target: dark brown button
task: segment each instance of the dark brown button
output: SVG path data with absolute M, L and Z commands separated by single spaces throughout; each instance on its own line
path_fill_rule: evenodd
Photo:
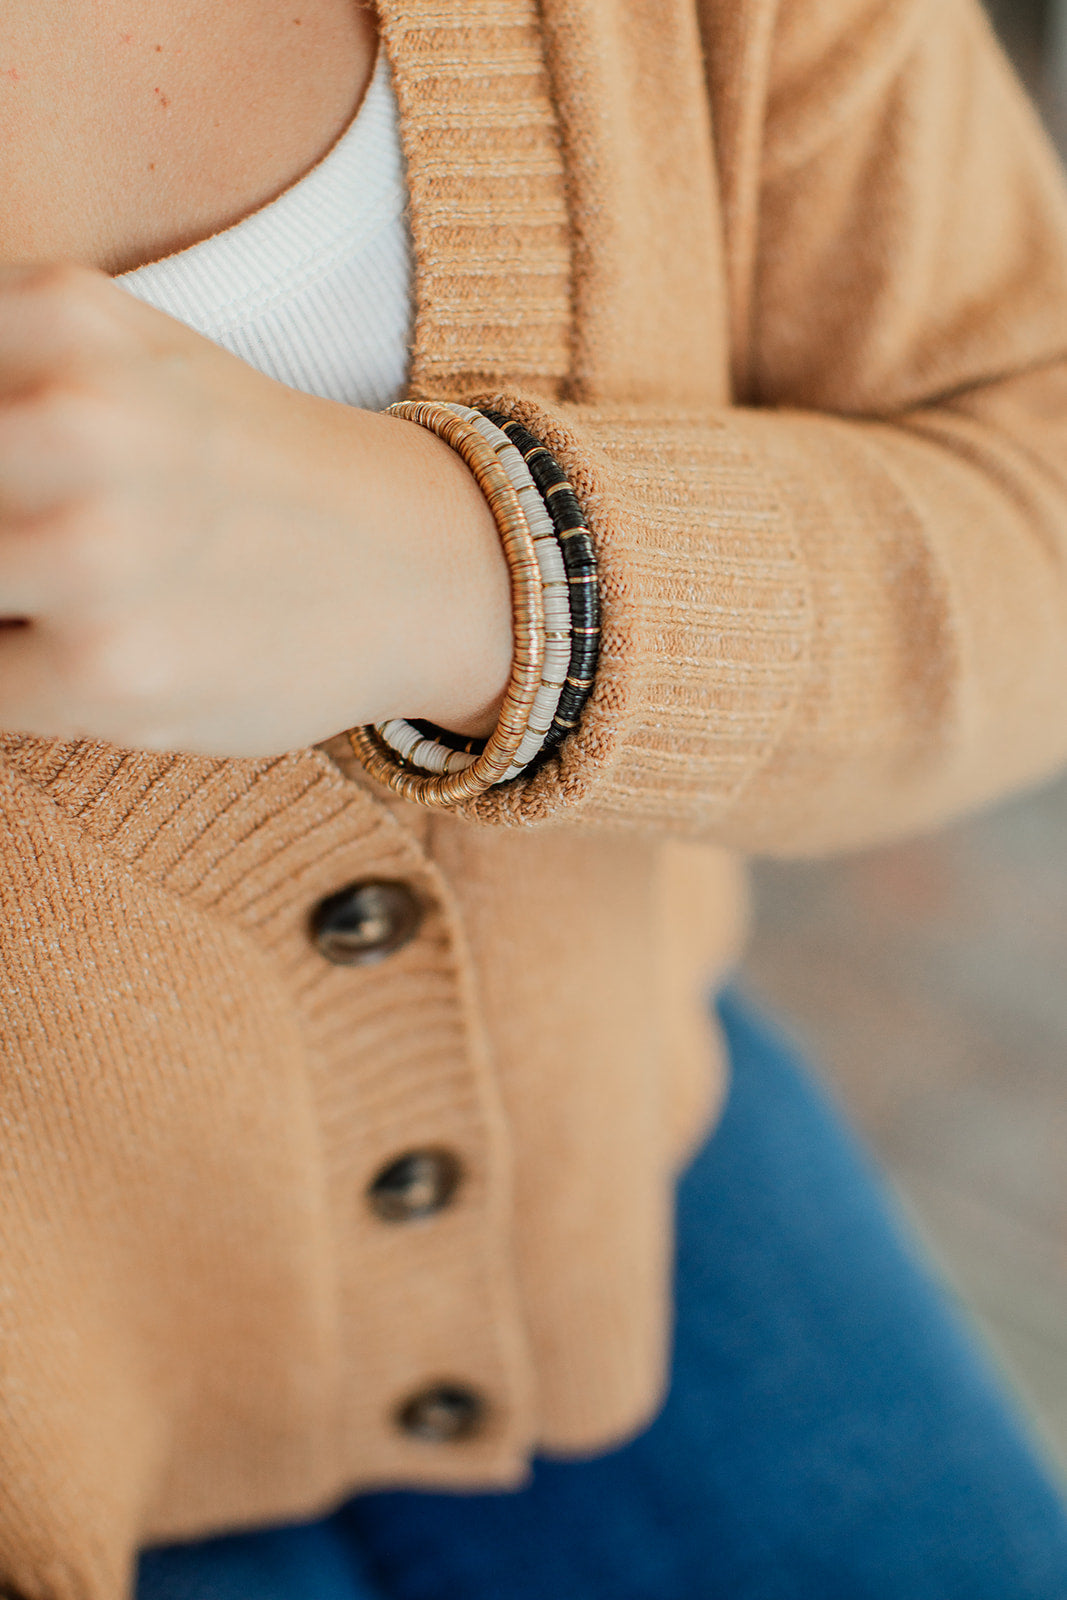
M 391 1222 L 407 1222 L 431 1216 L 446 1207 L 453 1198 L 461 1180 L 462 1168 L 457 1158 L 445 1149 L 428 1149 L 407 1152 L 384 1167 L 369 1186 L 367 1192 L 368 1203 L 379 1218 Z
M 398 1409 L 396 1416 L 399 1425 L 407 1434 L 432 1442 L 447 1443 L 460 1441 L 471 1437 L 483 1426 L 487 1412 L 486 1403 L 476 1391 L 463 1385 L 443 1383 L 431 1386 L 415 1394 Z
M 324 899 L 315 907 L 310 919 L 311 935 L 321 954 L 333 964 L 356 965 L 377 961 L 399 949 L 415 935 L 422 921 L 423 907 L 415 893 L 404 882 L 366 880 L 353 883 Z

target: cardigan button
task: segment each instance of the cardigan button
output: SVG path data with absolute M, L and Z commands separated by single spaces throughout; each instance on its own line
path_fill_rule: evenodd
M 367 880 L 350 884 L 319 902 L 310 916 L 311 936 L 321 954 L 334 965 L 369 964 L 395 952 L 414 937 L 423 919 L 423 906 L 411 888 L 402 882 Z
M 395 1418 L 401 1429 L 411 1436 L 435 1443 L 450 1443 L 465 1440 L 479 1431 L 486 1421 L 487 1409 L 485 1401 L 476 1391 L 463 1385 L 451 1383 L 439 1383 L 418 1392 L 398 1408 Z
M 448 1206 L 460 1184 L 462 1169 L 458 1158 L 443 1148 L 408 1151 L 382 1168 L 367 1189 L 368 1204 L 379 1218 L 388 1222 L 406 1222 L 430 1217 Z

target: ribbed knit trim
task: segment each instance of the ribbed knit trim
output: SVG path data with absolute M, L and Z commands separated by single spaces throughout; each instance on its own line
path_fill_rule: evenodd
M 184 981 L 197 983 L 195 921 L 200 915 L 246 936 L 273 968 L 272 987 L 281 986 L 308 1060 L 334 1237 L 340 1374 L 318 1466 L 322 1479 L 290 1487 L 287 1504 L 312 1505 L 339 1482 L 509 1482 L 521 1475 L 535 1429 L 530 1365 L 515 1288 L 510 1207 L 510 1142 L 471 985 L 470 958 L 449 887 L 408 830 L 317 750 L 267 760 L 231 761 L 122 751 L 102 743 L 46 741 L 8 735 L 0 739 L 4 765 L 55 805 L 85 839 L 83 851 L 72 838 L 64 854 L 92 862 L 94 847 L 182 905 Z M 419 939 L 383 965 L 357 972 L 325 963 L 309 938 L 308 915 L 320 899 L 347 882 L 368 877 L 401 879 L 421 897 L 428 915 Z M 437 1228 L 396 1233 L 364 1225 L 360 1197 L 383 1162 L 402 1150 L 443 1143 L 458 1154 L 466 1175 L 463 1208 Z M 441 1457 L 396 1430 L 390 1407 L 426 1382 L 426 1325 L 419 1302 L 422 1283 L 436 1284 L 433 1360 L 444 1376 L 468 1381 L 491 1397 L 492 1423 L 479 1437 Z M 213 1521 L 219 1486 L 209 1472 L 201 1485 L 185 1476 L 163 1486 L 146 1531 L 152 1539 L 180 1537 Z M 100 961 L 132 959 L 103 924 Z M 352 1440 L 372 1442 L 369 1466 L 352 1467 Z M 239 1518 L 240 1478 L 226 1478 L 226 1505 Z M 248 1479 L 248 1515 L 262 1515 L 259 1485 Z M 13 817 L 23 808 L 15 794 L 6 805 Z
M 549 411 L 537 399 L 493 392 L 475 400 L 517 417 L 553 450 L 578 490 L 597 544 L 602 603 L 602 640 L 596 683 L 579 728 L 531 779 L 492 789 L 460 809 L 484 822 L 527 825 L 563 817 L 701 831 L 722 826 L 747 786 L 773 754 L 804 684 L 813 622 L 806 564 L 791 511 L 804 476 L 792 458 L 790 437 L 761 417 L 659 414 L 655 408 L 558 406 Z
M 657 946 L 696 983 L 708 922 L 734 903 L 728 881 L 677 860 L 671 896 L 656 887 L 657 836 L 691 833 L 758 850 L 836 849 L 925 824 L 1061 762 L 1066 745 L 1062 371 L 1067 224 L 1062 185 L 972 6 L 543 0 L 549 84 L 534 0 L 381 0 L 411 182 L 417 306 L 412 390 L 496 402 L 550 443 L 576 484 L 597 540 L 604 588 L 604 653 L 589 714 L 553 764 L 471 807 L 494 831 L 435 814 L 424 854 L 415 823 L 309 751 L 263 762 L 197 760 L 11 736 L 0 739 L 8 839 L 0 864 L 13 1070 L 1 1074 L 5 1244 L 14 1267 L 2 1288 L 4 1577 L 39 1600 L 117 1600 L 137 1540 L 310 1511 L 361 1482 L 514 1481 L 533 1438 L 592 1448 L 639 1419 L 657 1378 L 666 1304 L 666 1124 L 676 1154 L 708 1085 L 694 1004 L 682 1102 L 663 1029 Z M 388 873 L 427 898 L 423 933 L 375 969 L 332 968 L 308 940 L 308 911 L 345 882 Z M 423 1138 L 455 1146 L 467 1167 L 462 1199 L 428 1229 L 375 1229 L 363 1197 L 379 1164 Z M 488 1433 L 440 1453 L 397 1435 L 395 1401 L 437 1376 L 478 1383 L 494 1404 Z M 592 819 L 632 829 L 619 839 L 524 823 Z M 733 405 L 726 357 L 733 330 L 738 376 L 769 409 Z M 915 30 L 898 75 L 884 80 L 893 21 Z M 714 125 L 695 25 L 706 24 Z M 787 181 L 764 182 L 761 145 Z M 732 331 L 723 261 L 734 277 Z
M 410 394 L 461 398 L 469 388 L 510 378 L 544 393 L 556 392 L 569 371 L 572 309 L 568 220 L 560 145 L 545 67 L 537 6 L 533 0 L 473 0 L 462 7 L 462 21 L 448 0 L 387 0 L 380 8 L 382 35 L 392 63 L 406 160 L 416 267 L 416 313 Z
M 323 753 L 302 751 L 275 761 L 220 761 L 126 752 L 107 745 L 10 736 L 0 741 L 3 758 L 113 858 L 206 917 L 236 922 L 272 962 L 291 994 L 313 1064 L 326 1182 L 336 1235 L 342 1373 L 330 1461 L 351 1460 L 351 1440 L 366 1440 L 374 1482 L 508 1483 L 520 1475 L 536 1430 L 532 1372 L 517 1295 L 510 1204 L 510 1143 L 471 988 L 470 960 L 448 886 L 406 830 L 361 786 L 346 782 Z M 554 393 L 568 370 L 571 317 L 568 233 L 561 160 L 533 0 L 471 5 L 458 26 L 451 6 L 414 0 L 399 18 L 383 7 L 382 34 L 394 71 L 410 183 L 417 300 L 411 392 L 459 394 L 479 383 L 506 378 Z M 325 966 L 307 940 L 308 909 L 339 884 L 364 875 L 403 877 L 433 908 L 422 938 L 368 977 Z M 384 1156 L 422 1141 L 456 1148 L 468 1172 L 465 1205 L 440 1228 L 397 1235 L 360 1227 L 354 1249 L 359 1197 Z M 388 1407 L 427 1379 L 423 1283 L 435 1283 L 433 1344 L 442 1377 L 466 1378 L 491 1397 L 491 1425 L 480 1437 L 442 1456 L 395 1432 Z M 166 1486 L 148 1532 L 157 1539 L 212 1522 L 214 1484 L 183 1478 Z M 230 1515 L 239 1515 L 240 1479 L 226 1478 Z M 612 1425 L 629 1398 L 612 1395 Z

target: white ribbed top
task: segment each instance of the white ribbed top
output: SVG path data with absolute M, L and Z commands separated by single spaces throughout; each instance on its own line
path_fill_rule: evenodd
M 233 226 L 178 253 L 117 277 L 115 281 L 133 294 L 191 326 L 268 375 L 304 392 L 380 410 L 404 393 L 409 362 L 412 303 L 412 253 L 406 216 L 407 196 L 398 131 L 397 110 L 386 53 L 380 46 L 375 71 L 355 118 L 324 158 L 289 190 Z

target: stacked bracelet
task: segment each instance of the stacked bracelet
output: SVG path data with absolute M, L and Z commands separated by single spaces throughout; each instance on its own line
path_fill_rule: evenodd
M 565 686 L 543 746 L 545 752 L 555 748 L 576 725 L 593 686 L 599 652 L 600 615 L 595 548 L 575 492 L 559 464 L 545 446 L 522 425 L 496 412 L 484 413 L 501 428 L 518 449 L 552 517 L 555 533 L 561 549 L 568 581 L 572 630 L 572 644 Z
M 435 773 L 418 772 L 401 765 L 377 728 L 366 726 L 348 730 L 353 750 L 369 773 L 408 799 L 431 805 L 448 805 L 467 799 L 500 781 L 508 770 L 524 734 L 540 682 L 545 643 L 540 572 L 528 524 L 517 494 L 493 450 L 470 423 L 435 402 L 396 402 L 387 412 L 427 427 L 458 451 L 474 474 L 495 518 L 511 577 L 512 615 L 514 640 L 512 670 L 497 726 L 483 748 L 463 770 Z
M 496 729 L 488 741 L 465 738 L 421 720 L 392 719 L 384 724 L 349 730 L 351 746 L 370 773 L 406 797 L 427 804 L 451 804 L 514 778 L 531 767 L 574 727 L 592 686 L 599 638 L 599 608 L 594 547 L 574 491 L 551 453 L 520 425 L 496 412 L 482 412 L 457 403 L 399 402 L 387 410 L 431 429 L 460 452 L 476 476 L 494 514 L 512 578 L 512 605 L 515 645 L 512 674 Z
M 515 444 L 501 428 L 494 417 L 453 403 L 449 408 L 468 419 L 494 447 L 526 510 L 541 574 L 546 643 L 541 682 L 524 735 L 508 772 L 501 781 L 517 776 L 538 756 L 554 723 L 569 669 L 572 648 L 569 586 L 563 554 L 552 519 L 528 468 Z
M 477 410 L 457 403 L 447 403 L 447 409 L 471 423 L 494 449 L 519 497 L 532 535 L 542 581 L 546 644 L 540 684 L 522 740 L 508 769 L 499 781 L 504 782 L 522 772 L 540 751 L 555 716 L 568 671 L 571 652 L 571 625 L 567 574 L 550 515 L 517 448 L 494 422 Z M 378 732 L 392 750 L 413 765 L 435 773 L 460 771 L 471 765 L 479 747 L 429 723 L 395 719 L 378 727 Z

